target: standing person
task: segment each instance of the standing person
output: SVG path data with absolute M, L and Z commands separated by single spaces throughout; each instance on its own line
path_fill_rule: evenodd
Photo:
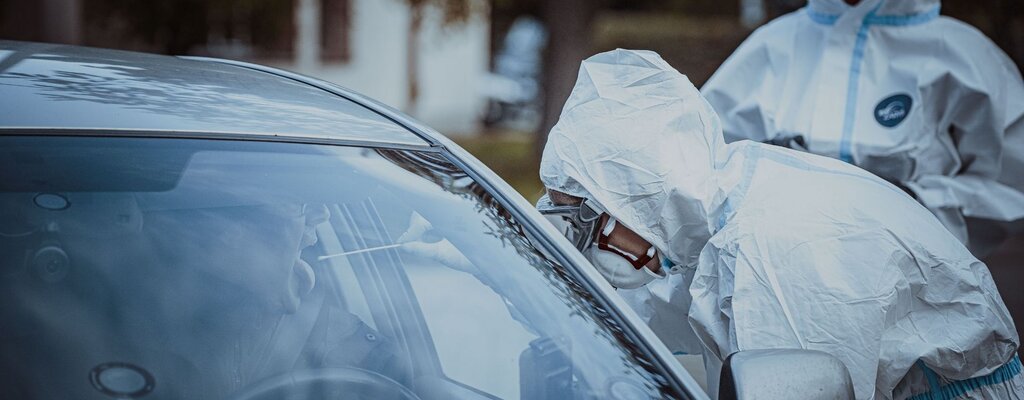
M 852 163 L 902 187 L 938 217 L 943 224 L 978 257 L 983 257 L 1015 230 L 1020 230 L 1024 207 L 1024 85 L 1017 67 L 1000 49 L 973 27 L 951 18 L 939 16 L 940 0 L 810 0 L 806 8 L 779 18 L 755 31 L 724 63 L 702 89 L 702 94 L 721 116 L 726 142 L 745 139 L 782 144 Z
M 963 395 L 990 400 L 1024 397 L 1024 379 L 1016 352 L 1019 336 L 984 263 L 979 261 L 929 213 L 901 190 L 868 172 L 837 160 L 750 141 L 725 144 L 717 115 L 692 84 L 653 52 L 616 50 L 584 60 L 576 85 L 546 143 L 539 174 L 550 195 L 537 204 L 542 213 L 568 218 L 570 237 L 614 287 L 641 289 L 629 293 L 634 308 L 671 350 L 703 354 L 709 367 L 709 387 L 714 390 L 721 361 L 735 351 L 771 348 L 800 348 L 826 351 L 841 360 L 850 371 L 857 399 L 952 398 Z

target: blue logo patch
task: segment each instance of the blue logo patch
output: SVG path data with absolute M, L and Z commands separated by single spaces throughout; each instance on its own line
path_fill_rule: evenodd
M 907 116 L 911 110 L 912 104 L 912 98 L 906 94 L 897 94 L 888 97 L 883 100 L 875 107 L 874 116 L 877 122 L 883 126 L 891 128 L 901 123 Z

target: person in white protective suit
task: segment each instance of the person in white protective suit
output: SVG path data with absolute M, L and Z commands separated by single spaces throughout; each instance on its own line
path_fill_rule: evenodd
M 928 211 L 895 186 L 859 168 L 834 159 L 750 141 L 725 144 L 717 114 L 690 82 L 653 52 L 620 50 L 597 54 L 583 62 L 576 85 L 546 143 L 539 174 L 549 193 L 537 205 L 543 215 L 568 215 L 567 209 L 578 208 L 572 223 L 590 239 L 571 238 L 613 286 L 641 288 L 619 291 L 673 352 L 703 353 L 708 365 L 716 368 L 733 351 L 769 348 L 803 348 L 828 352 L 842 361 L 851 373 L 857 398 L 1008 398 L 1024 398 L 1016 329 L 984 263 L 980 262 Z M 634 233 L 654 250 L 616 241 L 617 231 Z M 718 381 L 714 368 L 709 368 L 709 382 Z M 591 231 L 579 222 L 597 221 Z
M 936 215 L 942 223 L 978 257 L 984 257 L 1009 235 L 1024 232 L 1024 97 L 1024 85 L 1016 65 L 984 35 L 966 23 L 939 15 L 940 0 L 864 0 L 845 3 L 841 0 L 810 0 L 806 8 L 783 16 L 756 30 L 721 66 L 700 91 L 722 118 L 726 142 L 744 139 L 776 143 L 847 161 L 901 186 Z

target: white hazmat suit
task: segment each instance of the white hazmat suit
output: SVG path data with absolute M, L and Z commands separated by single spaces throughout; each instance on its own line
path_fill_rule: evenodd
M 616 50 L 591 57 L 582 64 L 578 80 L 544 149 L 540 175 L 545 187 L 596 201 L 607 212 L 655 246 L 661 256 L 672 261 L 674 274 L 631 293 L 635 309 L 673 351 L 700 352 L 716 363 L 735 351 L 768 348 L 800 348 L 820 350 L 835 355 L 850 369 L 858 399 L 901 397 L 968 390 L 975 394 L 1024 393 L 1019 360 L 1014 356 L 1020 339 L 988 271 L 933 215 L 897 187 L 859 168 L 837 160 L 750 141 L 725 144 L 717 115 L 689 81 L 652 52 Z
M 723 64 L 702 89 L 703 95 L 721 116 L 726 142 L 741 139 L 763 140 L 802 136 L 808 151 L 849 162 L 909 189 L 950 231 L 982 258 L 1024 221 L 1024 155 L 1024 85 L 1016 65 L 986 37 L 971 26 L 951 18 L 939 16 L 939 0 L 863 0 L 853 7 L 840 0 L 810 0 L 808 7 L 779 18 L 755 31 Z

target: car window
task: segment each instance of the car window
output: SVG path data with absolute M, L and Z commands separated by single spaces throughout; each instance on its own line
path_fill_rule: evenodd
M 624 330 L 567 271 L 533 246 L 512 216 L 489 193 L 439 152 L 257 142 L 122 138 L 3 137 L 0 141 L 0 313 L 6 328 L 0 331 L 0 362 L 16 398 L 315 398 L 340 395 L 349 398 L 623 398 L 680 397 Z

